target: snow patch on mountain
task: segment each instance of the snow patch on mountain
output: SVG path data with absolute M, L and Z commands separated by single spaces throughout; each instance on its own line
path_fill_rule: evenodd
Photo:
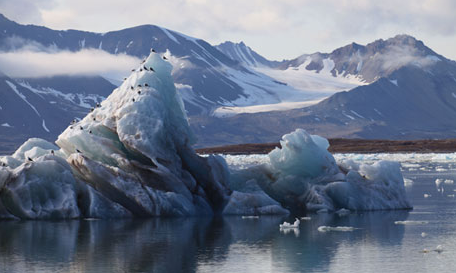
M 37 114 L 40 118 L 41 116 L 35 107 L 27 100 L 26 96 L 19 92 L 17 88 L 14 84 L 7 80 L 6 82 L 17 95 L 32 108 L 32 110 Z
M 300 108 L 302 108 L 316 104 L 322 101 L 324 98 L 321 99 L 304 101 L 290 102 L 282 102 L 270 104 L 265 104 L 249 106 L 240 107 L 232 106 L 233 107 L 226 106 L 220 107 L 215 110 L 213 114 L 217 117 L 224 118 L 240 114 L 250 113 L 249 114 L 255 113 L 277 111 L 282 111 Z

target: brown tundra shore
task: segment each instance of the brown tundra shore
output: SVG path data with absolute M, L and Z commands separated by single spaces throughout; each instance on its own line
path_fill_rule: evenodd
M 456 152 L 456 139 L 432 140 L 377 140 L 355 139 L 343 139 L 338 138 L 334 139 L 329 139 L 330 146 L 328 150 L 332 153 L 445 153 Z M 196 149 L 196 152 L 200 154 L 229 154 L 234 155 L 257 154 L 267 154 L 276 147 L 280 147 L 280 143 L 264 143 L 260 144 L 240 144 Z

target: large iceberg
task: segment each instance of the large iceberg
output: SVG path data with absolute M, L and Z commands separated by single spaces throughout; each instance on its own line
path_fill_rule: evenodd
M 230 188 L 237 191 L 248 192 L 254 191 L 263 192 L 278 202 L 285 208 L 297 213 L 312 211 L 335 211 L 340 209 L 365 210 L 407 209 L 412 208 L 406 197 L 404 182 L 400 169 L 400 164 L 396 162 L 381 161 L 371 165 L 363 164 L 358 164 L 348 159 L 337 164 L 333 156 L 327 150 L 329 144 L 327 140 L 319 136 L 309 134 L 304 130 L 298 129 L 294 132 L 283 136 L 281 143 L 281 148 L 276 148 L 268 154 L 268 159 L 265 163 L 245 169 L 233 170 L 230 183 Z
M 294 210 L 305 211 L 322 209 L 333 210 L 340 208 L 357 210 L 396 209 L 411 207 L 406 198 L 399 165 L 391 162 L 381 162 L 372 166 L 360 165 L 348 161 L 338 165 L 327 149 L 329 145 L 326 139 L 308 134 L 302 129 L 282 137 L 282 150 L 278 148 L 270 153 L 268 163 L 242 170 L 229 170 L 223 158 L 215 155 L 200 157 L 192 148 L 195 138 L 190 129 L 181 98 L 177 94 L 171 76 L 172 66 L 157 53 L 153 52 L 108 98 L 95 108 L 83 119 L 72 123 L 58 138 L 55 145 L 40 139 L 29 139 L 13 155 L 0 157 L 0 218 L 22 219 L 89 218 L 109 218 L 230 214 L 254 215 L 265 214 L 284 214 Z

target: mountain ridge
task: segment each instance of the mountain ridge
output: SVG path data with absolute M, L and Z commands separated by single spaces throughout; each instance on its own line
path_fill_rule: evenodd
M 300 127 L 328 137 L 360 137 L 371 138 L 377 135 L 387 138 L 454 137 L 453 126 L 447 118 L 454 115 L 453 111 L 456 92 L 454 88 L 456 63 L 436 53 L 422 42 L 411 36 L 402 34 L 385 40 L 379 39 L 365 45 L 353 43 L 335 49 L 329 53 L 304 54 L 292 60 L 271 61 L 258 54 L 244 43 L 227 42 L 213 46 L 201 39 L 194 38 L 178 32 L 153 25 L 145 25 L 102 33 L 96 33 L 74 30 L 53 30 L 45 27 L 21 25 L 0 16 L 0 50 L 16 50 L 9 39 L 16 34 L 25 41 L 35 41 L 44 45 L 75 51 L 85 48 L 101 49 L 111 54 L 125 54 L 138 57 L 147 56 L 151 47 L 167 58 L 174 65 L 173 76 L 178 90 L 183 99 L 193 128 L 200 140 L 198 147 L 251 142 L 266 142 L 277 141 L 282 135 Z M 45 85 L 58 85 L 58 80 L 27 80 L 14 79 L 17 88 L 24 88 L 24 81 L 37 90 L 47 90 Z M 422 120 L 423 128 L 409 125 L 412 116 Z M 396 117 L 383 117 L 376 112 L 387 113 L 389 108 L 398 113 Z M 432 93 L 424 102 L 419 100 L 420 92 Z M 62 86 L 72 85 L 79 80 L 67 78 Z M 310 106 L 297 103 L 313 101 Z M 75 108 L 81 106 L 75 96 Z M 5 90 L 12 88 L 7 85 L 3 85 Z M 427 111 L 434 106 L 436 111 Z M 98 99 L 92 101 L 92 108 Z M 43 39 L 35 38 L 41 35 Z

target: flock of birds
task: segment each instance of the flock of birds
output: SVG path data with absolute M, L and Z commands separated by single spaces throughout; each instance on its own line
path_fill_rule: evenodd
M 144 71 L 155 72 L 155 70 L 151 67 L 147 67 L 144 65 L 142 65 L 146 62 L 145 58 L 141 63 L 142 67 L 137 70 L 140 72 Z M 73 119 L 73 120 L 70 124 L 70 129 L 74 129 L 74 127 L 80 120 L 78 121 L 77 119 Z M 90 112 L 94 112 L 96 108 L 100 108 L 101 107 L 101 103 L 97 102 L 95 107 L 91 107 Z M 27 162 L 34 162 L 34 161 L 31 157 L 27 157 Z M 83 154 L 80 150 L 76 148 L 75 151 L 80 154 Z M 1 166 L 3 167 L 7 167 L 6 163 L 2 162 Z M 144 87 L 148 87 L 149 87 L 149 83 L 144 83 Z M 85 130 L 82 126 L 78 126 L 81 131 Z M 55 154 L 54 150 L 51 150 L 50 154 L 55 155 Z M 135 86 L 131 86 L 130 88 L 131 90 L 135 90 Z M 138 95 L 141 95 L 141 89 L 140 89 L 137 92 Z M 161 57 L 165 60 L 168 60 L 168 58 L 164 56 Z M 142 88 L 143 86 L 140 84 L 138 84 L 137 87 Z M 151 52 L 156 53 L 155 49 L 151 49 Z M 91 134 L 93 133 L 90 129 L 87 133 Z M 96 121 L 96 117 L 94 116 L 92 121 Z M 132 69 L 132 73 L 133 72 L 137 71 L 136 69 Z M 132 98 L 132 101 L 135 102 L 135 98 Z M 128 78 L 124 78 L 125 81 Z
M 155 70 L 151 67 L 146 67 L 146 65 L 142 65 L 146 62 L 145 58 L 141 63 L 142 67 L 137 70 L 140 72 L 144 71 L 155 72 Z M 96 108 L 100 108 L 102 104 L 97 102 L 96 107 L 92 107 L 89 112 L 94 112 Z M 77 124 L 78 120 L 74 119 L 70 124 L 71 124 L 70 129 L 74 129 L 73 125 Z M 136 91 L 138 95 L 141 95 L 142 90 L 140 89 Z M 75 150 L 77 153 L 82 154 L 80 150 L 76 148 Z M 150 87 L 149 86 L 149 83 L 144 83 L 144 87 Z M 136 90 L 134 86 L 130 86 L 131 91 L 132 90 Z M 143 86 L 139 84 L 135 87 L 140 88 L 142 88 Z M 81 126 L 79 126 L 80 131 L 85 129 Z M 155 49 L 151 49 L 151 52 L 156 53 Z M 164 56 L 161 57 L 165 60 L 169 59 Z M 96 117 L 94 115 L 93 117 L 93 121 L 96 121 Z M 132 98 L 132 102 L 136 102 L 135 98 Z M 92 132 L 90 129 L 87 133 L 92 134 Z M 133 72 L 137 71 L 136 69 L 132 69 L 132 73 Z M 30 158 L 28 158 L 29 161 L 34 161 Z M 124 81 L 128 79 L 124 78 Z M 53 150 L 51 154 L 54 154 Z

